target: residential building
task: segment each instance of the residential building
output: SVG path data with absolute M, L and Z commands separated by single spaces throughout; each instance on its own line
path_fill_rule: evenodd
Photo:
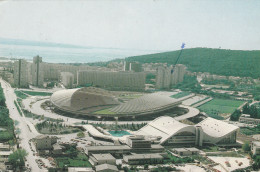
M 143 71 L 142 66 L 142 64 L 138 62 L 124 62 L 124 71 L 128 71 L 141 72 Z
M 61 83 L 67 88 L 72 88 L 74 83 L 74 75 L 70 72 L 62 72 L 60 73 Z
M 42 63 L 42 57 L 38 56 L 35 56 L 33 59 L 32 69 L 31 73 L 32 71 L 32 85 L 39 87 L 43 86 L 44 78 L 44 73 Z
M 20 59 L 19 60 L 14 62 L 14 85 L 17 87 L 28 87 L 29 83 L 28 82 L 28 64 L 26 60 Z
M 83 86 L 90 85 L 107 89 L 112 90 L 135 91 L 144 91 L 145 87 L 145 73 L 141 72 L 136 73 L 134 72 L 122 72 L 102 71 L 88 70 L 86 71 L 78 71 L 77 78 L 77 84 Z

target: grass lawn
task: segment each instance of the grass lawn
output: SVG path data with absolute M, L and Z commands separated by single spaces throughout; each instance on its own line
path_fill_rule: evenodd
M 180 92 L 176 94 L 169 97 L 171 97 L 177 99 L 190 95 L 190 93 L 188 92 Z
M 214 118 L 218 117 L 216 115 L 227 113 L 231 114 L 232 113 L 241 105 L 245 102 L 237 100 L 236 100 L 216 99 L 214 99 L 198 107 L 199 110 L 204 112 L 208 114 L 210 116 Z
M 104 109 L 99 111 L 93 112 L 96 114 L 115 114 L 115 112 L 108 111 L 110 110 L 108 109 Z
M 17 91 L 16 89 L 15 93 L 18 98 L 25 99 L 28 97 L 27 95 L 20 91 Z
M 46 92 L 40 92 L 28 91 L 24 91 L 16 90 L 15 92 L 16 96 L 22 99 L 26 99 L 28 96 L 29 95 L 34 96 L 48 96 L 52 95 L 52 93 Z M 25 94 L 29 94 L 27 95 Z
M 32 96 L 51 96 L 52 94 L 53 93 L 47 92 L 42 92 L 28 91 L 21 91 Z
M 69 167 L 91 167 L 91 165 L 88 160 L 88 157 L 86 155 L 82 154 L 78 154 L 77 157 L 73 158 L 74 159 L 67 157 L 61 157 L 55 158 L 57 163 L 57 166 L 60 168 L 62 168 L 66 166 Z

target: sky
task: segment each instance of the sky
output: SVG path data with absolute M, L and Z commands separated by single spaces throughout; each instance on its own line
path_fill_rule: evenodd
M 145 50 L 159 50 L 164 51 L 180 49 L 181 44 L 185 42 L 186 48 L 203 47 L 228 49 L 243 50 L 260 50 L 260 0 L 254 0 L 168 0 L 104 0 L 96 1 L 92 0 L 64 1 L 56 0 L 38 1 L 24 0 L 0 1 L 0 37 L 7 38 L 60 43 L 65 43 L 77 45 L 101 47 L 121 48 Z

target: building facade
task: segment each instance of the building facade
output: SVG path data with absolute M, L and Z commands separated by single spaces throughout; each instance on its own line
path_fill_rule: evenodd
M 27 61 L 22 59 L 18 59 L 20 60 L 14 62 L 14 85 L 17 87 L 28 87 L 29 83 L 28 82 L 28 76 L 29 78 L 28 71 L 28 66 L 29 66 Z
M 42 57 L 38 56 L 35 56 L 33 59 L 32 69 L 31 73 L 32 71 L 32 85 L 39 87 L 43 86 L 44 79 L 44 75 L 42 61 Z
M 61 83 L 67 88 L 72 88 L 74 83 L 74 75 L 72 73 L 68 72 L 62 72 L 60 73 Z
M 126 72 L 121 72 L 101 71 L 78 71 L 77 80 L 78 85 L 84 86 L 89 85 L 90 85 L 107 89 L 112 90 L 137 91 L 144 91 L 145 85 L 145 73 L 139 72 L 140 73 Z

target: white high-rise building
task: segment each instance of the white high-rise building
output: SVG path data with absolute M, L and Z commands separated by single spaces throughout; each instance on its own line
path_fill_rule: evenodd
M 29 65 L 27 61 L 22 59 L 18 59 L 20 60 L 14 62 L 14 82 L 15 86 L 20 87 L 28 87 L 29 83 L 28 82 L 28 69 L 29 69 L 28 67 Z
M 63 83 L 63 85 L 67 88 L 72 88 L 72 87 L 74 83 L 74 75 L 72 73 L 68 72 L 62 72 L 60 73 L 61 83 Z
M 32 69 L 31 73 L 32 71 L 32 85 L 37 86 L 43 86 L 44 78 L 43 68 L 42 61 L 42 57 L 38 56 L 35 56 L 33 59 Z
M 158 67 L 157 71 L 156 82 L 156 88 L 159 89 L 168 89 L 172 87 L 172 86 L 177 84 L 181 82 L 183 82 L 183 80 L 185 73 L 186 68 L 185 66 L 181 64 L 177 64 L 173 69 L 173 67 L 169 67 L 163 66 Z

